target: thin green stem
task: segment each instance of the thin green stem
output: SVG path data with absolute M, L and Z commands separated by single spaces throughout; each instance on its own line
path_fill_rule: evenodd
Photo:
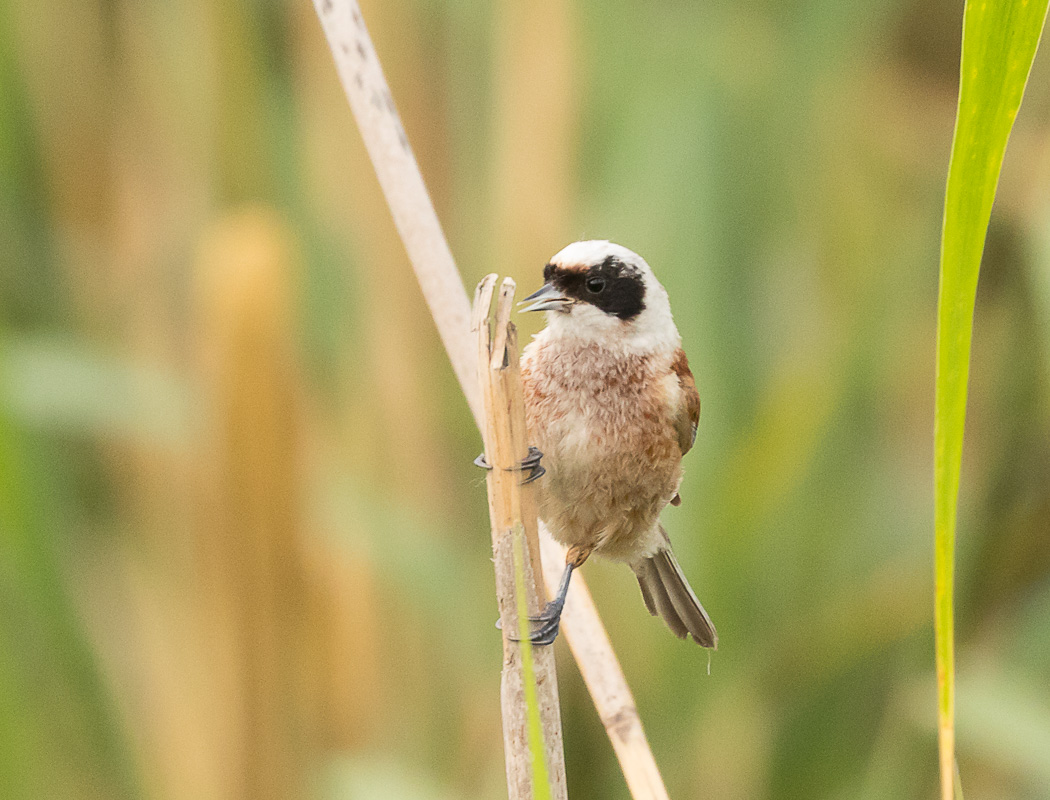
M 551 800 L 550 784 L 546 759 L 546 750 L 541 720 L 532 655 L 532 646 L 529 640 L 530 626 L 526 594 L 526 582 L 524 564 L 524 528 L 519 524 L 513 529 L 513 549 L 517 611 L 524 690 L 527 710 L 529 747 L 532 761 L 533 800 Z

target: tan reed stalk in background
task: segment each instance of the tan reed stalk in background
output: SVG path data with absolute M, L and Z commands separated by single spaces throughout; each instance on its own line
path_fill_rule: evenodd
M 301 707 L 300 643 L 303 637 L 301 614 L 306 593 L 300 522 L 298 397 L 290 298 L 291 241 L 277 214 L 264 209 L 247 210 L 223 219 L 203 246 L 198 270 L 203 395 L 207 403 L 202 442 L 204 513 L 197 544 L 202 582 L 200 601 L 209 669 L 203 681 L 211 698 L 206 727 L 212 796 L 226 800 L 279 800 L 293 796 L 305 773 L 302 723 L 289 710 Z
M 494 88 L 492 123 L 492 221 L 487 252 L 504 273 L 515 275 L 535 274 L 536 268 L 572 237 L 572 202 L 576 181 L 574 136 L 577 126 L 574 62 L 579 58 L 579 42 L 574 35 L 578 4 L 570 0 L 502 0 L 494 4 L 495 24 L 493 64 Z
M 479 428 L 482 417 L 475 365 L 475 351 L 470 335 L 470 305 L 401 122 L 356 0 L 314 0 L 337 70 L 389 206 L 455 372 Z M 659 800 L 668 797 L 639 720 L 636 706 L 581 575 L 576 575 L 569 593 L 562 630 L 570 644 L 601 719 L 613 743 L 634 800 Z M 540 539 L 544 557 L 564 561 L 563 549 L 546 535 Z M 549 581 L 556 584 L 560 571 L 545 571 Z
M 497 277 L 493 274 L 486 277 L 477 287 L 472 316 L 472 329 L 477 337 L 479 385 L 485 412 L 483 434 L 486 457 L 491 467 L 487 479 L 498 605 L 503 633 L 503 664 L 501 693 L 508 792 L 511 800 L 527 800 L 534 796 L 533 785 L 534 776 L 525 693 L 522 646 L 508 638 L 508 632 L 519 630 L 514 539 L 523 531 L 530 555 L 524 559 L 526 605 L 531 616 L 540 612 L 544 598 L 538 550 L 537 521 L 533 485 L 521 485 L 522 474 L 518 466 L 528 450 L 516 328 L 510 321 L 515 285 L 512 279 L 505 279 L 498 294 L 494 318 L 490 323 L 489 312 Z M 532 647 L 534 676 L 552 798 L 563 800 L 567 797 L 564 757 L 554 653 L 551 647 Z

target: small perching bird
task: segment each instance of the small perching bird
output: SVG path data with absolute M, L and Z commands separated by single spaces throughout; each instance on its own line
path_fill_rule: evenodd
M 523 351 L 522 370 L 529 442 L 541 451 L 546 472 L 538 482 L 540 515 L 553 537 L 569 548 L 559 592 L 536 620 L 531 640 L 549 644 L 555 638 L 571 574 L 592 552 L 628 564 L 635 572 L 649 613 L 661 616 L 679 639 L 689 635 L 704 647 L 717 648 L 716 630 L 687 582 L 658 516 L 668 503 L 678 505 L 682 457 L 694 444 L 701 403 L 671 312 L 667 293 L 640 255 L 608 241 L 580 241 L 563 248 L 544 268 L 544 287 L 526 299 L 525 311 L 547 311 L 547 325 Z

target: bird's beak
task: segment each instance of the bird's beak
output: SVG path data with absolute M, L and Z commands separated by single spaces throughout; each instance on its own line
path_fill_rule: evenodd
M 553 284 L 547 283 L 541 289 L 520 301 L 519 305 L 531 304 L 519 310 L 523 313 L 528 312 L 553 310 L 558 311 L 567 311 L 573 301 L 556 288 Z

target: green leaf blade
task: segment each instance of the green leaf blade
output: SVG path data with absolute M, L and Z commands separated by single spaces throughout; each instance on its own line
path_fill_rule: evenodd
M 954 725 L 954 557 L 959 486 L 974 308 L 981 259 L 1006 145 L 1020 105 L 1047 14 L 1047 0 L 969 0 L 964 13 L 959 102 L 946 191 L 941 253 L 936 356 L 935 452 L 935 616 L 942 796 L 949 800 L 953 795 Z

